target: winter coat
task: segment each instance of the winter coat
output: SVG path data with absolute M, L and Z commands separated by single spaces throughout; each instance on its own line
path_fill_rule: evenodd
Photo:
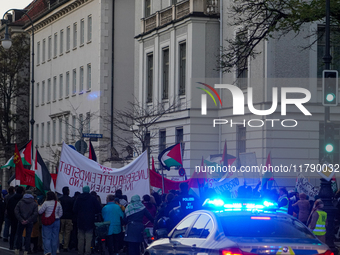
M 155 204 L 143 202 L 144 205 L 149 212 L 154 219 L 155 217 L 157 212 L 157 208 Z M 150 221 L 145 215 L 143 219 L 143 224 L 146 226 L 144 227 L 153 228 L 154 223 L 153 225 L 152 221 L 151 223 Z
M 57 202 L 57 205 L 55 205 L 56 200 L 48 200 L 50 201 L 46 201 L 41 205 L 38 211 L 40 215 L 41 214 L 45 213 L 45 217 L 50 217 L 53 211 L 55 206 L 56 206 L 55 212 L 55 219 L 60 219 L 60 218 L 63 214 L 62 206 L 61 206 L 59 202 Z
M 21 194 L 15 194 L 14 196 L 9 199 L 6 207 L 7 213 L 7 217 L 11 220 L 17 220 L 16 216 L 14 211 L 16 206 L 21 199 L 22 199 L 23 195 Z
M 102 214 L 104 221 L 110 221 L 109 232 L 108 230 L 108 235 L 117 234 L 119 234 L 121 231 L 121 219 L 125 218 L 124 217 L 124 214 L 119 205 L 115 204 L 115 202 L 108 202 L 106 206 L 104 206 L 102 210 Z
M 37 221 L 38 213 L 38 206 L 33 197 L 28 197 L 30 198 L 22 198 L 17 204 L 15 208 L 15 215 L 18 221 L 21 222 L 25 220 L 26 221 L 28 221 L 28 223 L 33 223 Z
M 63 213 L 63 217 L 62 215 L 61 219 L 72 219 L 73 213 L 74 199 L 71 197 L 67 195 L 63 195 L 59 200 L 62 207 Z
M 79 195 L 74 204 L 73 211 L 76 215 L 77 219 L 78 230 L 79 229 L 86 231 L 94 229 L 95 215 L 101 212 L 101 206 L 96 198 L 88 193 L 83 193 Z
M 307 200 L 302 200 L 302 199 L 296 202 L 296 203 L 291 206 L 296 207 L 300 208 L 299 209 L 298 219 L 302 222 L 306 223 L 308 219 L 309 215 L 310 207 L 309 201 Z
M 143 237 L 144 226 L 143 221 L 143 217 L 146 216 L 153 224 L 154 219 L 153 218 L 147 209 L 146 208 L 136 213 L 129 215 L 126 219 L 127 224 L 126 228 L 124 241 L 129 242 L 139 242 L 137 243 L 143 242 L 144 238 Z

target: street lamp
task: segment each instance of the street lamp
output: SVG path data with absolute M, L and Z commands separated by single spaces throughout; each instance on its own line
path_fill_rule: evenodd
M 15 9 L 10 9 L 4 13 L 3 18 L 5 21 L 6 26 L 5 27 L 5 32 L 4 39 L 2 39 L 2 45 L 4 49 L 8 49 L 11 47 L 12 43 L 8 30 L 8 25 L 9 21 L 5 19 L 5 15 L 10 11 L 21 12 L 25 15 L 27 16 L 31 23 L 32 29 L 32 41 L 31 48 L 32 46 L 31 57 L 31 121 L 30 119 L 31 128 L 32 154 L 33 156 L 33 150 L 34 146 L 33 142 L 34 134 L 34 122 L 35 124 L 34 115 L 34 82 L 35 84 L 34 75 L 34 27 L 33 22 L 31 18 L 27 13 L 27 10 Z

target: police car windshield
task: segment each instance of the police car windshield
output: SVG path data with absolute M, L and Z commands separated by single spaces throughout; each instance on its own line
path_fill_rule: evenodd
M 291 218 L 281 217 L 253 217 L 248 215 L 246 216 L 222 216 L 221 214 L 220 218 L 223 228 L 224 232 L 226 236 L 241 237 L 261 237 L 284 238 L 289 238 L 314 239 L 314 237 L 311 233 L 303 224 L 296 220 Z

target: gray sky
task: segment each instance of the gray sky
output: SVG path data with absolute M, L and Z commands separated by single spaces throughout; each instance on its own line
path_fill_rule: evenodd
M 24 8 L 32 2 L 34 0 L 0 0 L 0 18 L 1 20 L 3 16 L 6 11 L 10 9 L 22 9 Z

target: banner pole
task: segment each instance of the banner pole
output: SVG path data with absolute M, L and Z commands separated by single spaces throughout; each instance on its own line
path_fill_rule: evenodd
M 162 173 L 162 194 L 166 193 L 165 192 L 164 181 L 164 167 L 163 166 L 161 167 Z

